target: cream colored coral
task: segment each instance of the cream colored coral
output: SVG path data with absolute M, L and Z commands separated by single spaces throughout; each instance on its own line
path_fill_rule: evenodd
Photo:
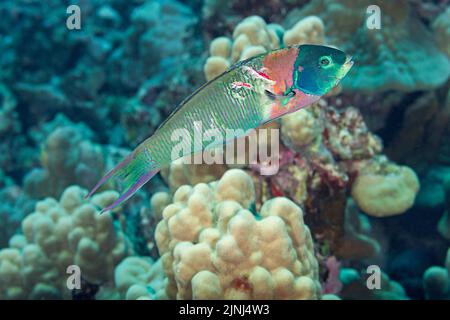
M 98 284 L 112 282 L 115 265 L 128 254 L 130 250 L 123 233 L 114 227 L 112 217 L 108 214 L 100 215 L 94 203 L 104 207 L 117 197 L 117 193 L 106 192 L 98 194 L 89 202 L 83 199 L 87 191 L 73 185 L 65 190 L 59 202 L 51 198 L 38 202 L 34 212 L 25 218 L 22 223 L 23 235 L 16 235 L 10 241 L 10 248 L 0 250 L 0 299 L 19 299 L 71 298 L 71 292 L 66 285 L 68 275 L 65 271 L 69 265 L 78 265 L 81 270 L 82 277 L 91 283 Z M 8 277 L 3 276 L 6 272 Z
M 320 285 L 318 281 L 318 267 L 309 230 L 304 224 L 302 210 L 287 198 L 275 198 L 265 203 L 260 212 L 261 219 L 257 219 L 248 209 L 254 200 L 254 187 L 251 179 L 243 170 L 231 169 L 217 182 L 206 184 L 201 183 L 194 186 L 182 186 L 175 193 L 173 202 L 163 210 L 163 220 L 158 224 L 155 236 L 168 280 L 167 291 L 169 297 L 181 299 L 307 299 L 318 298 L 320 294 Z
M 169 166 L 162 169 L 161 174 L 169 186 L 171 191 L 174 192 L 182 185 L 194 185 L 200 183 L 208 183 L 220 179 L 225 172 L 230 168 L 244 168 L 250 165 L 249 161 L 252 155 L 259 150 L 267 150 L 267 155 L 274 155 L 278 154 L 278 150 L 272 150 L 272 146 L 276 148 L 276 144 L 279 140 L 279 122 L 273 122 L 262 125 L 255 131 L 255 135 L 249 135 L 237 138 L 225 146 L 220 146 L 213 150 L 215 153 L 220 154 L 220 156 L 226 164 L 217 163 L 207 164 L 184 164 L 182 158 L 172 162 Z M 231 149 L 233 154 L 229 156 L 229 147 L 235 147 Z M 261 160 L 261 165 L 266 165 Z
M 266 48 L 272 48 L 272 43 L 270 33 L 268 32 L 267 25 L 263 18 L 256 16 L 251 16 L 246 18 L 238 24 L 234 30 L 233 35 L 233 39 L 235 39 L 241 35 L 246 35 L 252 45 L 260 45 Z
M 309 16 L 302 19 L 295 24 L 294 27 L 288 30 L 284 34 L 284 44 L 287 46 L 303 44 L 324 44 L 325 40 L 324 25 L 322 21 L 319 17 L 315 16 Z
M 398 166 L 392 163 L 387 163 L 382 169 L 375 171 L 362 172 L 356 179 L 352 187 L 351 194 L 358 206 L 367 214 L 378 217 L 390 216 L 400 214 L 406 211 L 413 205 L 416 195 L 419 189 L 419 181 L 417 176 L 411 168 L 404 166 Z
M 230 66 L 230 62 L 226 59 L 220 56 L 212 56 L 207 59 L 207 60 L 204 66 L 204 72 L 206 76 L 207 81 L 211 80 L 213 79 L 227 70 Z
M 156 192 L 152 197 L 150 201 L 151 206 L 153 213 L 155 217 L 158 221 L 162 219 L 162 212 L 166 205 L 167 206 L 171 201 L 171 197 L 169 193 L 165 192 Z
M 210 56 L 217 56 L 225 58 L 229 57 L 231 53 L 231 49 L 232 43 L 230 39 L 226 37 L 218 37 L 213 40 L 210 45 Z
M 202 182 L 207 183 L 216 180 L 222 176 L 227 169 L 227 166 L 223 164 L 213 164 L 209 165 L 203 164 L 184 164 L 182 158 L 172 162 L 169 167 L 163 169 L 161 173 L 163 177 L 167 182 L 171 190 L 174 191 L 181 186 L 186 184 L 193 185 Z
M 227 70 L 232 63 L 249 58 L 272 49 L 277 43 L 275 41 L 276 36 L 274 32 L 270 33 L 265 21 L 260 17 L 256 16 L 252 16 L 245 19 L 237 25 L 233 33 L 233 42 L 229 39 L 225 37 L 220 37 L 213 40 L 210 45 L 210 56 L 207 60 L 204 66 L 204 72 L 207 80 L 209 81 Z
M 227 70 L 232 64 L 278 48 L 282 47 L 284 38 L 284 46 L 298 44 L 312 43 L 313 44 L 324 44 L 324 27 L 320 18 L 313 16 L 302 19 L 291 29 L 285 32 L 282 26 L 275 24 L 267 24 L 264 19 L 258 16 L 250 16 L 241 21 L 235 28 L 232 36 L 232 40 L 225 37 L 219 37 L 213 40 L 210 45 L 210 56 L 207 60 L 204 66 L 205 77 L 209 81 Z
M 128 300 L 149 299 L 165 299 L 165 280 L 161 260 L 154 262 L 149 258 L 133 256 L 125 258 L 115 269 L 115 287 L 119 292 L 121 297 Z
M 310 108 L 306 108 L 284 116 L 281 120 L 281 134 L 283 142 L 288 146 L 295 150 L 297 150 L 303 147 L 310 145 L 315 142 L 320 138 L 322 131 L 322 127 L 319 121 Z

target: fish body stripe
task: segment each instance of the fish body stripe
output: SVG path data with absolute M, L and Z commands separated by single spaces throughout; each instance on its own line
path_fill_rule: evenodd
M 196 134 L 203 138 L 203 133 L 208 130 L 213 129 L 218 130 L 225 140 L 228 129 L 235 130 L 241 129 L 245 132 L 250 129 L 258 127 L 263 122 L 264 118 L 260 103 L 262 97 L 261 93 L 251 88 L 259 86 L 258 80 L 253 79 L 240 69 L 236 69 L 225 75 L 224 79 L 218 79 L 209 90 L 198 92 L 195 96 L 188 100 L 186 104 L 150 138 L 144 143 L 144 147 L 149 151 L 145 153 L 153 155 L 153 160 L 161 166 L 166 165 L 173 161 L 171 153 L 174 147 L 180 143 L 180 141 L 172 141 L 172 131 L 179 129 L 186 129 L 193 144 Z M 242 97 L 237 98 L 233 96 L 232 89 L 232 83 L 239 80 L 249 84 L 252 87 L 243 89 Z M 192 151 L 182 155 L 183 157 L 202 150 L 207 146 L 211 144 L 211 141 L 202 141 L 202 145 L 193 148 Z M 202 124 L 201 133 L 195 124 L 200 122 Z

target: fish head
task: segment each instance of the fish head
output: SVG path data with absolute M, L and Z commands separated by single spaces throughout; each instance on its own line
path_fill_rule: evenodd
M 319 96 L 322 96 L 338 84 L 345 76 L 353 65 L 352 57 L 340 50 L 332 47 L 317 45 L 308 45 L 299 45 L 298 54 L 294 64 L 293 77 L 293 89 L 297 89 L 307 94 Z

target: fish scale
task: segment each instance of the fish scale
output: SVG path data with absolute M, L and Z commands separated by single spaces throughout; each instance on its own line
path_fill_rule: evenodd
M 145 143 L 151 154 L 160 156 L 155 157 L 159 165 L 163 165 L 167 164 L 176 159 L 171 159 L 171 151 L 176 145 L 180 143 L 179 140 L 172 141 L 172 133 L 177 129 L 186 129 L 189 133 L 192 142 L 194 140 L 195 122 L 201 122 L 202 126 L 202 132 L 212 129 L 219 130 L 225 139 L 227 129 L 236 130 L 241 129 L 245 131 L 257 127 L 262 123 L 263 119 L 258 102 L 259 94 L 253 90 L 247 89 L 245 97 L 241 100 L 232 97 L 231 90 L 231 86 L 234 81 L 245 79 L 250 85 L 257 85 L 258 80 L 254 80 L 247 76 L 239 69 L 235 69 L 225 75 L 216 82 L 212 84 L 214 88 L 200 92 L 185 103 L 165 124 L 161 126 L 149 140 Z M 195 148 L 181 156 L 186 156 L 199 151 L 212 143 L 209 141 L 203 141 L 201 148 Z M 158 140 L 165 146 L 171 146 L 165 152 L 157 148 L 153 141 Z M 224 109 L 224 105 L 229 106 Z
M 350 61 L 342 51 L 334 48 L 312 45 L 302 45 L 272 51 L 238 63 L 221 75 L 202 86 L 182 102 L 155 132 L 152 136 L 139 145 L 133 152 L 100 180 L 87 196 L 91 195 L 111 177 L 117 178 L 123 182 L 124 191 L 117 200 L 102 210 L 110 210 L 129 198 L 159 171 L 161 167 L 168 165 L 177 158 L 187 156 L 217 145 L 219 141 L 204 139 L 204 133 L 213 129 L 218 130 L 225 142 L 233 138 L 243 136 L 250 129 L 254 129 L 285 114 L 290 113 L 315 102 L 325 93 L 335 86 L 351 67 Z M 179 129 L 187 130 L 187 142 L 177 136 L 171 137 Z M 319 65 L 321 61 L 330 62 L 332 55 L 336 64 Z M 184 152 L 172 157 L 172 151 L 180 148 Z M 235 136 L 227 137 L 228 130 L 234 130 Z M 201 139 L 201 144 L 195 145 L 196 135 Z M 202 128 L 197 127 L 200 122 Z

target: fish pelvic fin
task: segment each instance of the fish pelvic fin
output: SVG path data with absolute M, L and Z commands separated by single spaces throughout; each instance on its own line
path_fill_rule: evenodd
M 150 160 L 146 153 L 144 148 L 138 147 L 120 163 L 103 177 L 88 194 L 85 198 L 88 198 L 94 194 L 102 185 L 112 178 L 118 179 L 123 185 L 123 191 L 119 198 L 109 205 L 101 210 L 101 213 L 111 210 L 127 200 L 132 196 L 146 183 L 155 175 L 159 172 L 160 169 L 158 165 Z

